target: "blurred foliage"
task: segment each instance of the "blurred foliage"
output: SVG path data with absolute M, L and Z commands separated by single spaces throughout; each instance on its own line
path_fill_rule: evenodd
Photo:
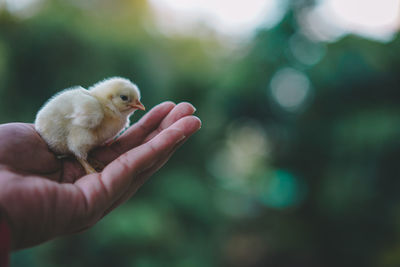
M 203 129 L 177 152 L 170 162 L 129 201 L 85 233 L 58 239 L 38 247 L 14 253 L 11 266 L 189 266 L 400 266 L 400 186 L 398 158 L 400 154 L 400 75 L 400 37 L 384 44 L 349 35 L 336 43 L 317 43 L 304 35 L 295 19 L 299 10 L 313 0 L 290 6 L 283 21 L 272 29 L 260 29 L 250 42 L 240 47 L 232 48 L 211 33 L 198 37 L 164 35 L 157 28 L 146 0 L 41 1 L 37 13 L 11 13 L 0 1 L 0 121 L 4 123 L 12 121 L 32 122 L 37 110 L 55 92 L 74 85 L 89 86 L 99 80 L 116 75 L 133 79 L 142 90 L 143 102 L 149 107 L 165 100 L 193 102 L 203 123 Z

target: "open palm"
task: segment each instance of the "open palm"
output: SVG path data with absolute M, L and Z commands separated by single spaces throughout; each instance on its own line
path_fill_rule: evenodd
M 10 224 L 12 235 L 12 245 L 14 249 L 32 246 L 61 235 L 77 232 L 85 229 L 91 226 L 113 209 L 131 197 L 147 179 L 163 165 L 175 151 L 178 146 L 200 128 L 200 120 L 192 115 L 195 110 L 192 105 L 185 103 L 177 105 L 171 102 L 164 102 L 151 110 L 138 122 L 131 127 L 111 145 L 97 148 L 91 153 L 90 157 L 106 166 L 102 172 L 93 174 L 87 175 L 81 165 L 72 157 L 59 159 L 49 150 L 47 145 L 35 130 L 33 124 L 15 123 L 0 125 L 0 204 Z

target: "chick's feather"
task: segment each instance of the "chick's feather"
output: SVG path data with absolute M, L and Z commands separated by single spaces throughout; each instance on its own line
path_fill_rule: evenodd
M 73 102 L 73 111 L 71 115 L 67 115 L 66 118 L 72 119 L 71 120 L 72 125 L 79 126 L 90 129 L 98 126 L 104 117 L 103 111 L 99 102 L 93 97 L 83 92 L 79 99 L 79 100 Z
M 60 154 L 66 154 L 71 152 L 76 155 L 83 156 L 87 153 L 86 148 L 97 141 L 95 137 L 90 130 L 98 126 L 102 120 L 104 116 L 100 103 L 83 88 L 73 88 L 61 92 L 54 97 L 39 111 L 35 124 L 37 130 L 45 140 L 53 151 Z

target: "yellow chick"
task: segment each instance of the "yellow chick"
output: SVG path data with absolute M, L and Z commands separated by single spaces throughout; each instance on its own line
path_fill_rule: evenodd
M 137 110 L 146 110 L 140 100 L 140 92 L 137 86 L 130 81 L 126 79 L 118 77 L 113 77 L 100 82 L 94 85 L 87 90 L 80 86 L 67 89 L 55 95 L 41 108 L 37 114 L 35 122 L 35 127 L 37 131 L 49 146 L 51 150 L 57 154 L 63 155 L 72 153 L 82 165 L 87 173 L 93 173 L 97 171 L 87 162 L 88 152 L 93 148 L 111 140 L 126 127 L 129 126 L 129 116 Z

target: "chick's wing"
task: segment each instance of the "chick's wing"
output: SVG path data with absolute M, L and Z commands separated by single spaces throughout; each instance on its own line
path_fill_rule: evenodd
M 101 122 L 104 116 L 103 110 L 100 104 L 97 99 L 90 95 L 86 93 L 81 93 L 81 95 L 73 104 L 73 109 L 72 113 L 68 116 L 71 120 L 72 125 L 80 126 L 87 128 L 94 128 L 98 126 Z

